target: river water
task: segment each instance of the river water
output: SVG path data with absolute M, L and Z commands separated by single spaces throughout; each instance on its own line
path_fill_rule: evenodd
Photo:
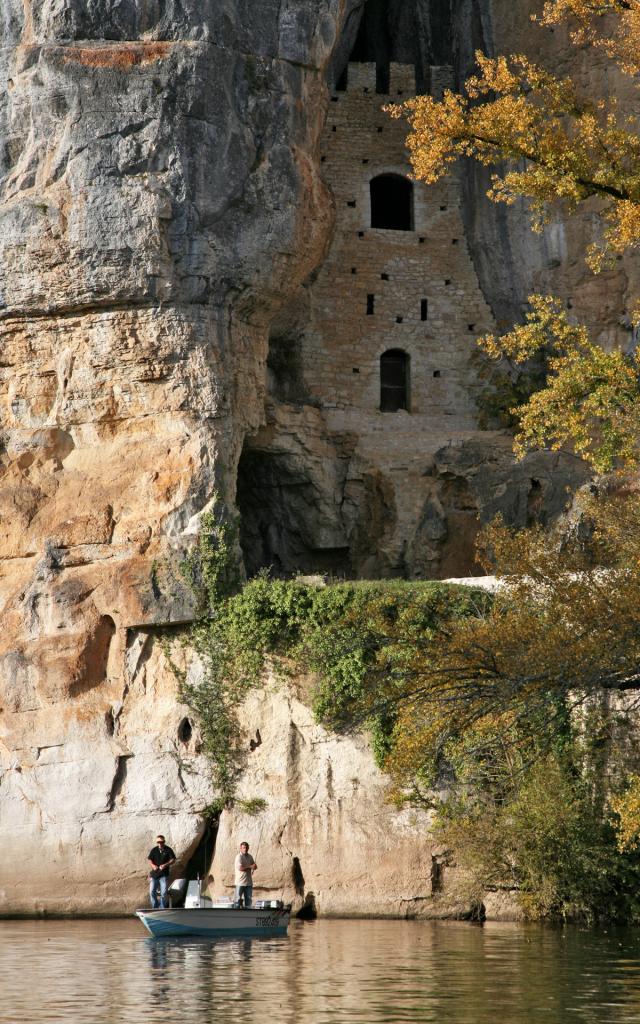
M 232 1024 L 294 1024 L 437 1022 L 441 1024 L 498 1024 L 640 1022 L 640 932 L 614 929 L 594 931 L 516 925 L 383 921 L 340 921 L 292 922 L 288 938 L 232 940 L 150 939 L 137 921 L 0 921 L 0 1023 L 33 1024 L 62 1021 L 78 1024 Z

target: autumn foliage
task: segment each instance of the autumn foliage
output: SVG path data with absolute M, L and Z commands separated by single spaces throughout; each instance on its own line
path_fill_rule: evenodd
M 427 799 L 439 779 L 447 778 L 447 798 L 437 805 L 436 826 L 476 884 L 478 900 L 487 888 L 514 885 L 531 915 L 613 913 L 627 900 L 622 916 L 637 916 L 631 905 L 640 839 L 640 774 L 635 752 L 640 696 L 640 499 L 635 485 L 623 487 L 619 478 L 615 488 L 603 482 L 574 508 L 570 518 L 550 531 L 535 529 L 516 534 L 497 522 L 483 534 L 486 557 L 502 583 L 489 610 L 449 625 L 427 655 L 417 654 L 415 690 L 400 699 L 387 765 L 399 792 Z M 446 90 L 441 100 L 422 95 L 387 111 L 408 121 L 408 144 L 415 177 L 429 184 L 451 172 L 460 158 L 472 159 L 492 169 L 488 198 L 497 203 L 527 202 L 534 230 L 540 230 L 558 204 L 568 216 L 587 200 L 599 211 L 602 232 L 583 255 L 594 273 L 640 244 L 640 136 L 636 114 L 623 111 L 613 95 L 589 96 L 569 77 L 560 77 L 521 54 L 492 58 L 477 52 L 477 73 L 468 79 L 461 94 Z M 601 472 L 636 470 L 640 451 L 640 361 L 634 342 L 627 351 L 604 351 L 554 296 L 532 295 L 524 319 L 501 337 L 485 337 L 479 342 L 487 357 L 516 367 L 534 363 L 543 385 L 508 411 L 516 418 L 515 451 L 520 457 L 533 448 L 568 449 Z M 640 0 L 549 0 L 531 20 L 543 27 L 567 26 L 573 43 L 605 54 L 634 89 L 640 72 Z M 640 321 L 640 297 L 631 295 L 620 315 L 637 328 Z
M 540 230 L 553 208 L 560 203 L 568 214 L 589 198 L 597 202 L 602 226 L 601 235 L 584 254 L 594 273 L 616 257 L 640 246 L 640 138 L 636 114 L 622 112 L 614 95 L 586 96 L 570 77 L 558 77 L 521 54 L 491 58 L 477 52 L 478 72 L 466 81 L 462 95 L 446 90 L 441 101 L 425 95 L 388 108 L 390 115 L 408 120 L 408 144 L 415 177 L 432 184 L 451 171 L 459 157 L 471 158 L 493 169 L 488 198 L 507 205 L 524 198 L 531 212 L 533 230 Z M 601 471 L 636 463 L 640 422 L 637 356 L 633 353 L 605 353 L 589 340 L 587 330 L 572 322 L 552 296 L 530 296 L 530 312 L 525 325 L 517 325 L 502 338 L 483 339 L 484 349 L 492 358 L 524 362 L 535 353 L 547 359 L 547 386 L 522 405 L 508 411 L 521 422 L 516 445 L 519 456 L 536 447 L 571 448 Z M 533 21 L 548 27 L 566 23 L 575 44 L 603 51 L 616 64 L 619 72 L 636 80 L 640 67 L 640 0 L 549 0 Z M 640 321 L 640 297 L 631 295 L 619 315 L 637 326 Z

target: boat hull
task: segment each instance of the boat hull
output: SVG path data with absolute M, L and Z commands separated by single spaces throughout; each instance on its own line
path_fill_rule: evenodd
M 238 908 L 223 909 L 222 908 L 187 908 L 156 910 L 139 910 L 135 914 L 153 937 L 178 936 L 237 937 L 254 936 L 275 936 L 286 935 L 290 918 L 290 908 L 274 909 Z

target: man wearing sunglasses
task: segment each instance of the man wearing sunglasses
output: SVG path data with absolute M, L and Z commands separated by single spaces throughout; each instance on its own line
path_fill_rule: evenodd
M 164 835 L 158 835 L 156 839 L 156 846 L 148 853 L 148 862 L 150 866 L 149 881 L 149 892 L 152 909 L 165 909 L 169 906 L 167 892 L 170 867 L 175 863 L 176 859 L 174 851 L 166 845 Z M 160 896 L 160 903 L 158 903 L 158 889 Z

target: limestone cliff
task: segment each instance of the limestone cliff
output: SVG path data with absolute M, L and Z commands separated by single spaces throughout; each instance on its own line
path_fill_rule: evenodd
M 312 353 L 321 321 L 316 300 L 334 269 L 342 217 L 357 234 L 359 213 L 325 168 L 329 99 L 347 62 L 414 64 L 420 89 L 432 82 L 431 68 L 450 64 L 459 76 L 479 30 L 489 48 L 518 45 L 529 4 L 464 0 L 452 11 L 426 0 L 404 5 L 360 0 L 0 0 L 0 608 L 0 842 L 11 854 L 0 863 L 0 912 L 124 910 L 144 895 L 144 857 L 154 832 L 162 828 L 185 861 L 203 833 L 201 810 L 211 797 L 193 731 L 155 638 L 155 627 L 188 620 L 192 609 L 175 570 L 216 490 L 235 500 L 237 472 L 247 562 L 375 575 L 439 576 L 470 572 L 476 518 L 502 509 L 515 523 L 556 514 L 584 469 L 541 456 L 515 470 L 506 434 L 479 431 L 472 394 L 471 329 L 459 346 L 455 388 L 442 403 L 444 421 L 419 423 L 403 411 L 386 420 L 377 407 L 357 417 L 329 405 L 294 366 L 299 353 Z M 282 717 L 276 731 L 289 745 L 259 748 L 255 762 L 270 779 L 274 832 L 265 842 L 265 876 L 279 888 L 295 858 L 325 910 L 351 910 L 363 865 L 357 850 L 340 864 L 334 835 L 356 835 L 377 867 L 378 912 L 396 912 L 429 892 L 430 849 L 420 850 L 420 891 L 412 886 L 408 851 L 425 826 L 404 818 L 392 827 L 364 741 L 322 738 L 296 703 L 278 712 L 267 697 L 251 719 Z M 616 340 L 626 268 L 595 287 L 577 267 L 570 230 L 560 223 L 541 243 L 526 241 L 521 210 L 506 217 L 485 208 L 482 178 L 466 173 L 458 180 L 450 217 L 468 295 L 487 327 L 521 304 L 530 282 L 522 267 L 533 267 L 535 281 L 553 279 L 589 311 L 604 340 Z M 250 823 L 223 814 L 218 857 L 227 861 L 234 833 Z M 286 748 L 286 787 L 273 778 Z M 437 395 L 436 367 L 423 363 Z
M 1 565 L 2 638 L 0 642 L 2 839 L 12 850 L 0 873 L 4 907 L 92 906 L 94 884 L 101 884 L 106 909 L 122 906 L 123 882 L 161 821 L 184 853 L 202 828 L 193 811 L 205 801 L 182 786 L 174 753 L 181 713 L 172 699 L 141 627 L 189 617 L 188 599 L 167 590 L 164 560 L 169 549 L 179 557 L 218 485 L 233 494 L 234 471 L 245 434 L 262 422 L 268 326 L 278 308 L 319 261 L 332 223 L 329 194 L 319 175 L 318 143 L 326 101 L 325 71 L 345 20 L 356 5 L 344 0 L 248 3 L 2 2 L 2 28 L 0 66 L 0 239 Z M 128 825 L 116 825 L 118 801 Z M 177 815 L 175 832 L 165 819 Z M 85 877 L 93 892 L 82 895 Z

